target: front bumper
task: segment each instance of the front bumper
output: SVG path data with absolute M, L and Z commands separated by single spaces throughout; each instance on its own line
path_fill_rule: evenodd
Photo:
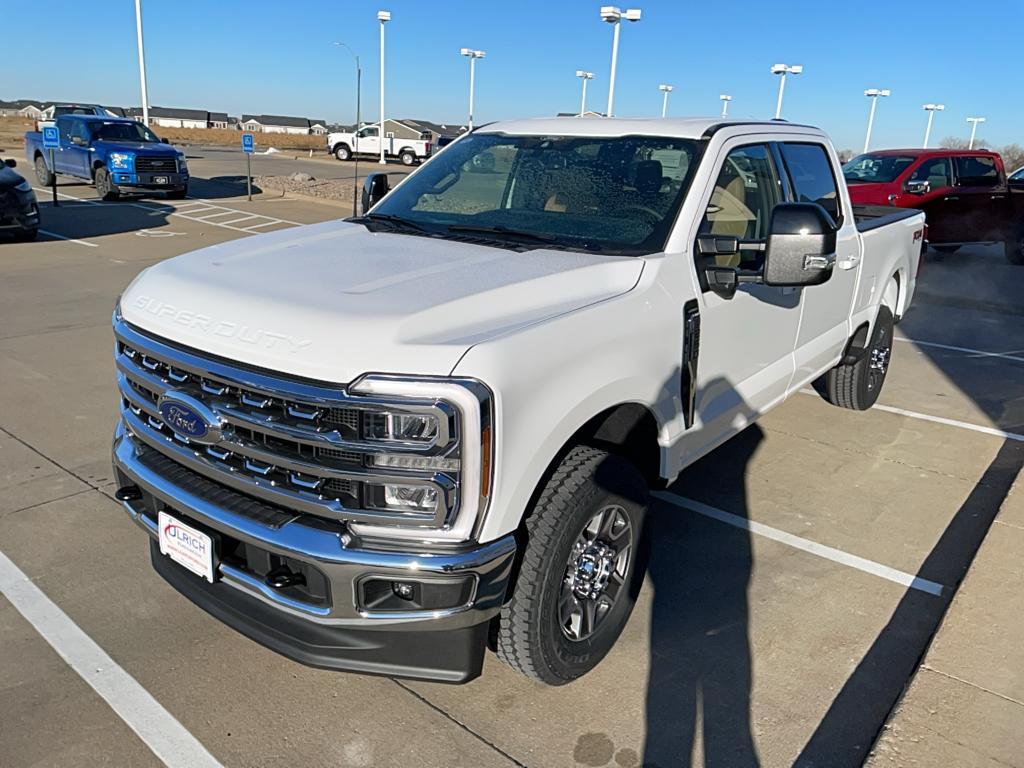
M 40 220 L 38 207 L 34 196 L 31 192 L 26 194 L 11 192 L 4 193 L 0 192 L 0 231 L 36 229 L 39 225 Z
M 212 615 L 258 642 L 304 664 L 333 669 L 461 683 L 480 675 L 489 621 L 501 609 L 516 547 L 512 536 L 464 549 L 416 551 L 408 543 L 402 551 L 361 546 L 338 524 L 309 516 L 281 514 L 280 510 L 251 502 L 168 460 L 134 439 L 120 421 L 113 442 L 113 468 L 120 488 L 138 488 L 137 498 L 121 501 L 131 518 L 150 535 L 153 566 L 172 586 Z M 220 557 L 216 567 L 218 579 L 212 584 L 177 565 L 159 552 L 156 515 L 162 508 L 218 537 L 221 548 L 247 552 L 248 561 Z M 466 585 L 455 604 L 420 610 L 394 610 L 393 600 L 385 610 L 367 603 L 368 585 L 401 582 L 436 590 L 456 582 Z M 274 587 L 255 564 L 261 561 L 288 563 L 293 570 L 304 570 L 319 587 L 316 597 L 287 588 Z
M 171 173 L 149 172 L 132 173 L 114 170 L 111 174 L 112 181 L 116 186 L 124 188 L 137 188 L 157 190 L 162 189 L 180 189 L 187 186 L 189 181 L 189 173 Z

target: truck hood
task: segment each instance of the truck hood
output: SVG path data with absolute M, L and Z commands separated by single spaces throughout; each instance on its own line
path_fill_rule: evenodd
M 169 156 L 172 157 L 177 155 L 179 152 L 169 145 L 161 143 L 105 140 L 98 140 L 92 143 L 96 146 L 100 146 L 107 151 L 123 151 L 153 155 Z
M 523 252 L 411 235 L 370 232 L 360 225 L 335 221 L 219 244 L 160 263 L 141 273 L 120 298 L 123 318 L 140 329 L 209 354 L 271 370 L 324 381 L 345 383 L 366 372 L 448 375 L 471 345 L 630 291 L 638 282 L 645 261 L 635 257 L 613 257 L 542 249 Z

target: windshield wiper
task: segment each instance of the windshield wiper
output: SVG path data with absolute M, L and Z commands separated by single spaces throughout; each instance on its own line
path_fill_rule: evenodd
M 457 224 L 448 226 L 446 233 L 459 233 L 489 235 L 504 239 L 511 239 L 548 245 L 560 245 L 559 241 L 553 237 L 522 231 L 510 229 L 501 225 L 490 226 L 474 225 L 463 225 Z
M 362 224 L 366 222 L 377 223 L 384 223 L 399 228 L 409 229 L 414 231 L 433 235 L 435 233 L 412 220 L 391 214 L 375 213 L 370 213 L 351 220 Z

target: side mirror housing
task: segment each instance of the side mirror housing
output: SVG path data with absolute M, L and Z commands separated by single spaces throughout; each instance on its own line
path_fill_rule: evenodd
M 388 174 L 377 172 L 368 175 L 364 182 L 361 196 L 362 212 L 365 214 L 390 191 L 390 184 Z
M 764 256 L 763 283 L 770 286 L 789 287 L 823 284 L 831 277 L 836 259 L 836 240 L 837 226 L 827 211 L 816 203 L 780 203 L 773 209 Z
M 168 138 L 162 138 L 161 137 L 160 142 L 164 144 L 168 144 L 170 143 Z
M 11 158 L 4 159 L 4 163 L 8 168 L 13 168 L 17 167 L 17 163 L 15 159 Z
M 912 180 L 905 183 L 904 190 L 906 193 L 920 196 L 926 194 L 931 191 L 929 182 L 925 180 L 916 181 Z

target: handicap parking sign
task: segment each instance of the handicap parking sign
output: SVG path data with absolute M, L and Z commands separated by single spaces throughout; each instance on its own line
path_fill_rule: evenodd
M 43 133 L 43 147 L 48 149 L 53 148 L 59 148 L 59 143 L 58 130 L 56 126 L 43 126 L 42 135 Z
M 254 135 L 251 133 L 242 133 L 242 148 L 245 153 L 254 153 Z

